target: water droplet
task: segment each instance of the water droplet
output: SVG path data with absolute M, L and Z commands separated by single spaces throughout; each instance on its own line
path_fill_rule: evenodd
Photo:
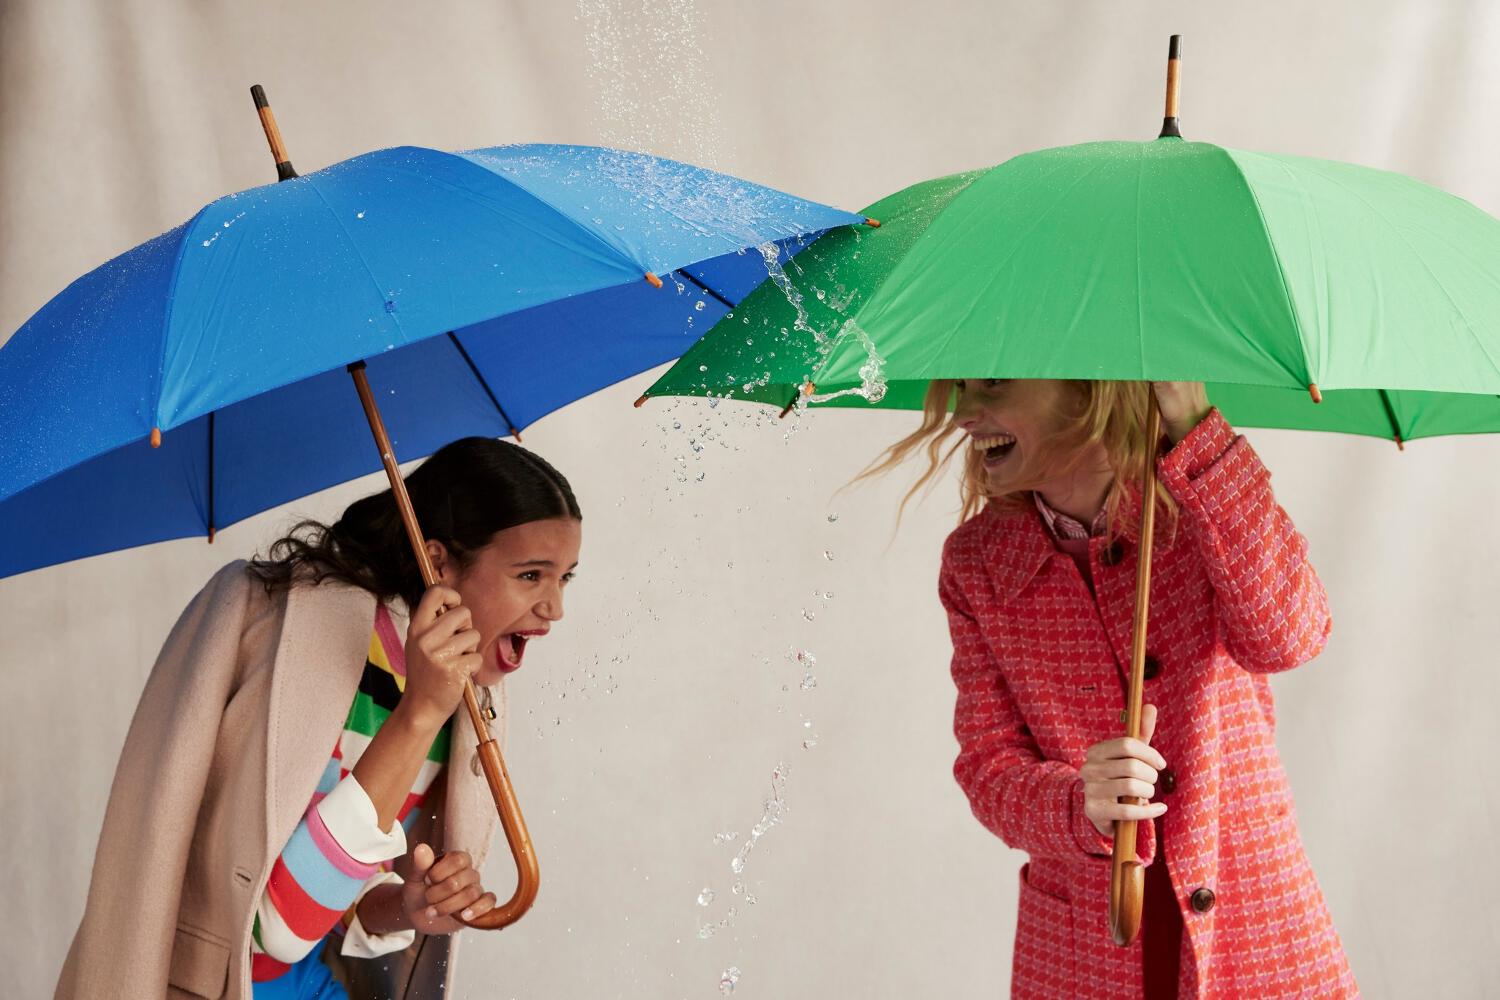
M 826 561 L 833 561 L 834 555 L 831 550 L 824 550 L 823 555 Z
M 738 856 L 731 860 L 731 869 L 735 875 L 743 874 L 746 862 L 744 858 Z
M 812 737 L 803 741 L 802 745 L 804 749 L 811 749 L 816 747 L 818 741 L 816 737 Z
M 732 966 L 722 972 L 719 984 L 719 990 L 722 994 L 727 995 L 733 993 L 742 974 L 738 967 Z
M 697 935 L 700 940 L 706 940 L 712 937 L 715 931 L 715 927 L 710 924 L 706 924 L 700 927 Z
M 804 677 L 799 687 L 806 692 L 817 688 L 817 680 L 814 675 L 809 674 Z
M 720 844 L 727 843 L 733 840 L 738 836 L 737 832 L 720 832 L 715 834 L 714 839 L 714 844 Z
M 396 302 L 393 300 L 387 300 L 384 305 L 385 311 L 391 314 L 395 313 L 397 308 Z
M 356 214 L 356 219 L 363 219 L 366 213 L 363 211 L 361 211 Z
M 809 609 L 802 609 L 801 614 L 804 619 L 810 622 L 815 620 L 815 613 Z
M 830 523 L 836 523 L 839 519 L 839 515 L 836 513 L 831 513 L 827 515 L 827 521 Z
M 708 365 L 699 365 L 699 372 L 708 372 Z
M 705 907 L 709 906 L 716 897 L 716 893 L 709 887 L 704 887 L 697 896 L 697 901 L 698 905 Z

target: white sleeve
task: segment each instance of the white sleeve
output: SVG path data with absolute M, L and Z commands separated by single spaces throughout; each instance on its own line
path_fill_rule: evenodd
M 375 958 L 406 949 L 414 943 L 417 931 L 411 929 L 380 935 L 369 934 L 363 927 L 358 914 L 358 902 L 378 885 L 389 884 L 404 885 L 404 880 L 393 872 L 381 872 L 368 879 L 362 888 L 351 911 L 351 921 L 346 930 L 340 952 L 343 956 L 362 958 Z

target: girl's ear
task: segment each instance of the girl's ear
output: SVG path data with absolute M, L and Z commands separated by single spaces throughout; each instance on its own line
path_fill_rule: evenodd
M 455 567 L 450 557 L 449 551 L 442 542 L 434 539 L 428 539 L 425 544 L 427 554 L 440 583 L 446 586 L 451 586 L 453 582 Z

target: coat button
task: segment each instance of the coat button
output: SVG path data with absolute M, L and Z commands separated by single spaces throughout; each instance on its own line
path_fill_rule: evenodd
M 1191 895 L 1190 902 L 1194 911 L 1198 913 L 1206 913 L 1212 909 L 1216 901 L 1216 897 L 1213 891 L 1205 887 L 1197 889 Z
M 1154 656 L 1149 654 L 1145 657 L 1144 664 L 1144 673 L 1143 675 L 1145 680 L 1153 680 L 1160 675 L 1162 669 L 1159 660 Z
M 1124 557 L 1124 546 L 1119 540 L 1115 540 L 1106 547 L 1102 548 L 1099 555 L 1100 563 L 1107 567 L 1112 567 L 1121 562 Z
M 1169 768 L 1164 768 L 1158 774 L 1158 780 L 1156 786 L 1159 792 L 1163 794 L 1170 794 L 1175 791 L 1176 785 L 1175 773 Z

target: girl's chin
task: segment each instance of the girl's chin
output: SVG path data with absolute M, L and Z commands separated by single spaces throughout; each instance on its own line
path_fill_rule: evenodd
M 486 663 L 474 676 L 475 684 L 481 687 L 488 687 L 498 683 L 506 674 L 497 665 L 490 663 Z

